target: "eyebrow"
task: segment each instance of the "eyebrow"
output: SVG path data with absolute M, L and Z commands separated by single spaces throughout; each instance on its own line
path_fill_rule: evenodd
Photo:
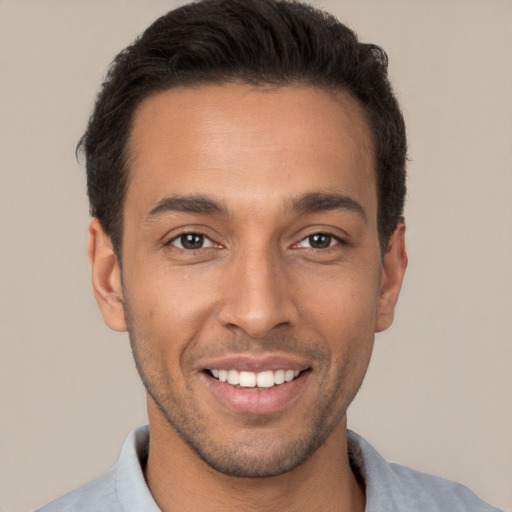
M 349 197 L 341 194 L 317 192 L 311 192 L 292 201 L 290 207 L 292 212 L 305 214 L 310 213 L 323 212 L 335 210 L 343 210 L 357 213 L 367 222 L 366 212 L 360 203 Z
M 201 214 L 208 214 L 227 215 L 227 209 L 217 201 L 205 195 L 189 195 L 187 196 L 167 196 L 160 200 L 155 207 L 151 210 L 146 218 L 148 220 L 154 217 L 165 213 L 174 212 L 181 212 Z
M 343 210 L 358 213 L 366 222 L 367 218 L 366 213 L 361 204 L 349 197 L 341 194 L 317 192 L 312 192 L 290 201 L 289 212 L 303 214 L 339 210 Z M 210 214 L 228 216 L 228 211 L 226 207 L 214 199 L 206 195 L 189 195 L 185 196 L 167 196 L 160 200 L 155 207 L 151 210 L 146 218 L 147 221 L 155 217 L 166 213 L 177 212 L 182 212 L 200 214 Z

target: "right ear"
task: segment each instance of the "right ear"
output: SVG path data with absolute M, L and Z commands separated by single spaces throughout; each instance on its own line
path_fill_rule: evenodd
M 127 331 L 124 310 L 124 302 L 120 268 L 110 237 L 106 234 L 97 218 L 92 218 L 89 225 L 89 233 L 88 254 L 91 267 L 92 279 L 94 294 L 102 315 L 105 322 L 111 329 L 121 332 Z

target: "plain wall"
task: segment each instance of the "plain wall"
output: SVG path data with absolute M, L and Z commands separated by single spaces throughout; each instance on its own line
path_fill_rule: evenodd
M 504 0 L 381 1 L 330 1 L 318 2 L 357 30 L 362 40 L 381 44 L 390 56 L 390 74 L 407 120 L 410 146 L 407 216 L 410 263 L 394 326 L 377 338 L 375 352 L 365 383 L 349 413 L 349 426 L 363 435 L 390 460 L 465 483 L 484 499 L 512 511 L 512 206 L 512 30 L 512 2 Z M 75 145 L 84 128 L 96 92 L 110 60 L 156 17 L 179 3 L 170 1 L 0 0 L 0 204 L 1 210 L 0 277 L 0 510 L 14 512 L 31 509 L 94 477 L 114 463 L 124 439 L 132 428 L 145 422 L 145 396 L 133 365 L 127 337 L 110 331 L 103 324 L 91 293 L 86 252 L 88 216 L 84 172 L 75 161 Z

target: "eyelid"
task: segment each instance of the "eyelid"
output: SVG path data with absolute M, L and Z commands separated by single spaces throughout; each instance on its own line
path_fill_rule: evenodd
M 336 245 L 345 245 L 348 243 L 344 239 L 327 231 L 317 231 L 307 235 L 300 240 L 296 245 L 297 246 L 302 247 L 307 249 L 320 250 L 324 251 Z M 323 248 L 317 248 L 303 245 L 303 242 L 314 236 L 320 234 L 331 238 L 331 243 L 327 247 Z
M 214 241 L 211 237 L 206 234 L 200 229 L 189 228 L 191 229 L 184 229 L 167 240 L 163 245 L 167 247 L 171 246 L 176 249 L 183 251 L 192 252 L 198 251 L 202 249 L 216 248 L 220 248 L 222 246 Z M 195 249 L 189 249 L 182 246 L 181 241 L 179 245 L 175 243 L 183 237 L 187 235 L 195 235 L 203 237 L 203 240 L 208 243 L 199 248 Z
M 169 241 L 169 245 L 175 245 L 179 248 L 183 250 L 197 250 L 215 246 L 215 244 L 206 236 L 201 234 L 195 233 L 184 233 L 174 238 Z M 193 234 L 202 237 L 203 243 L 201 247 L 196 249 L 191 249 L 184 247 L 180 240 L 187 235 L 191 235 Z

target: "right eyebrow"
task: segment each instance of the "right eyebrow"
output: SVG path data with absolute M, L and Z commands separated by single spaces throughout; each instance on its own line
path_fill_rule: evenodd
M 158 202 L 154 208 L 152 208 L 146 218 L 146 221 L 163 214 L 171 212 L 181 212 L 203 214 L 227 215 L 227 209 L 217 201 L 205 195 L 194 195 L 182 196 L 175 195 L 165 197 Z

